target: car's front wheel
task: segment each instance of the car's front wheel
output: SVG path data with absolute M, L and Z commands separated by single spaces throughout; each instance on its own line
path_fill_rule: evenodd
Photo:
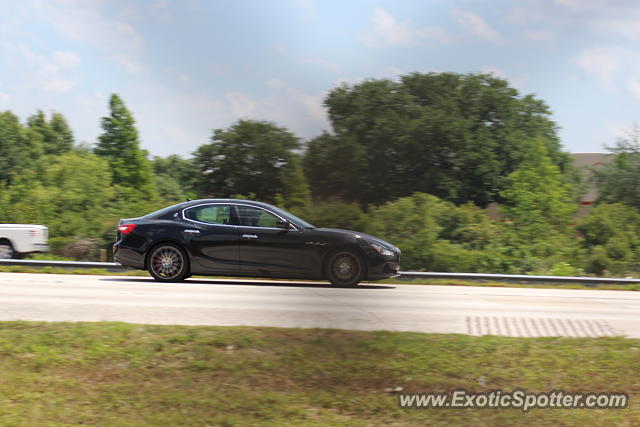
M 190 274 L 190 268 L 187 256 L 183 249 L 174 244 L 166 243 L 157 246 L 151 250 L 147 264 L 148 270 L 154 279 L 164 282 L 175 282 L 185 280 Z
M 351 251 L 345 250 L 333 252 L 328 258 L 325 267 L 325 274 L 328 280 L 335 286 L 348 287 L 356 286 L 364 278 L 365 272 L 364 263 L 359 255 Z

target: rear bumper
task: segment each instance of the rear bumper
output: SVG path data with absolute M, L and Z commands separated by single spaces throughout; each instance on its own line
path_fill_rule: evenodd
M 137 269 L 145 269 L 144 261 L 144 257 L 138 252 L 134 250 L 120 247 L 119 243 L 115 243 L 112 247 L 114 262 L 129 267 Z

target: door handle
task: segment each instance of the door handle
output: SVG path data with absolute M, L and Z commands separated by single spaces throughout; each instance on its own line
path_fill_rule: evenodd
M 257 239 L 258 237 L 257 235 L 253 234 L 244 234 L 243 233 L 242 238 L 247 239 Z
M 185 233 L 198 234 L 200 233 L 199 230 L 191 229 L 186 229 L 182 231 Z

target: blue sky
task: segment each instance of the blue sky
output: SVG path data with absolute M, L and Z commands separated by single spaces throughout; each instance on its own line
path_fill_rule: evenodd
M 603 152 L 602 144 L 611 144 L 639 119 L 640 97 L 640 3 L 634 0 L 441 0 L 350 1 L 318 0 L 211 1 L 134 0 L 0 0 L 0 111 L 10 109 L 24 119 L 38 109 L 63 112 L 80 142 L 93 143 L 100 132 L 99 119 L 107 113 L 108 96 L 115 92 L 123 98 L 136 117 L 143 147 L 155 155 L 179 154 L 187 156 L 203 143 L 207 143 L 212 129 L 227 127 L 240 118 L 273 120 L 306 140 L 330 128 L 321 102 L 327 91 L 342 83 L 356 83 L 366 78 L 394 78 L 410 72 L 489 72 L 506 79 L 523 94 L 533 93 L 550 105 L 565 149 L 572 152 Z

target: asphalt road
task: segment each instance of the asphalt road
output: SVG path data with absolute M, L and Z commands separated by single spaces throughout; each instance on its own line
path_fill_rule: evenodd
M 384 330 L 517 336 L 606 336 L 621 335 L 640 338 L 640 292 L 619 291 L 540 289 L 404 285 L 365 285 L 354 289 L 334 288 L 326 283 L 203 279 L 192 279 L 180 284 L 162 284 L 145 277 L 122 277 L 9 273 L 0 273 L 0 320 L 87 321 L 120 321 L 136 323 L 202 325 L 238 325 L 369 330 Z

